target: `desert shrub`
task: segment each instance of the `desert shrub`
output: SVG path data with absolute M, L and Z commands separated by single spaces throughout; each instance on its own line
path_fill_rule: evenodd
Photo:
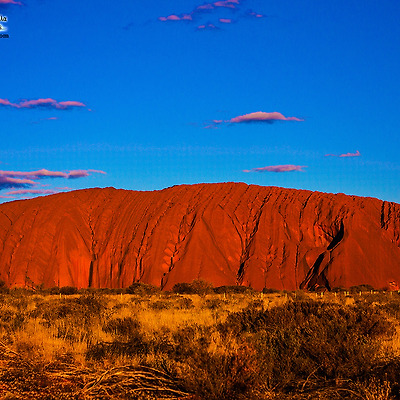
M 272 288 L 263 288 L 262 293 L 267 294 L 275 294 L 280 293 L 278 294 L 284 293 L 281 290 Z
M 156 294 L 160 292 L 160 289 L 154 285 L 137 282 L 132 284 L 124 290 L 127 294 L 146 295 L 151 295 Z
M 103 331 L 107 333 L 111 333 L 117 336 L 124 338 L 128 338 L 140 330 L 140 322 L 136 318 L 128 317 L 118 318 L 110 320 L 102 326 Z
M 394 332 L 394 326 L 380 310 L 365 306 L 343 306 L 331 303 L 323 303 L 310 300 L 306 301 L 296 301 L 264 311 L 251 308 L 229 315 L 225 323 L 219 325 L 220 332 L 227 337 L 232 334 L 238 337 L 244 337 L 246 341 L 256 349 L 264 376 L 264 380 L 270 385 L 284 388 L 297 381 L 306 379 L 312 374 L 320 379 L 328 379 L 365 377 L 378 362 L 378 356 L 381 345 L 380 340 L 390 337 Z
M 60 287 L 53 287 L 49 288 L 43 291 L 44 294 L 57 295 L 61 294 L 60 293 Z
M 74 303 L 81 306 L 88 311 L 86 312 L 93 315 L 94 315 L 98 314 L 102 312 L 106 306 L 106 301 L 104 297 L 100 295 L 94 293 L 94 294 L 83 295 L 71 300 L 71 303 Z
M 9 326 L 13 332 L 14 331 L 20 330 L 24 328 L 27 322 L 27 318 L 25 313 L 20 311 L 17 311 L 14 315 L 14 317 L 9 325 Z
M 209 299 L 206 299 L 204 304 L 206 308 L 213 310 L 216 310 L 220 308 L 225 304 L 226 304 L 226 300 L 224 300 L 217 298 L 213 298 Z
M 243 311 L 250 310 L 262 310 L 264 304 L 262 300 L 258 299 L 256 299 L 249 301 L 249 302 L 245 308 L 244 307 Z
M 211 293 L 213 288 L 212 284 L 203 280 L 199 279 L 197 279 L 190 283 L 178 283 L 173 286 L 172 290 L 174 293 L 185 294 L 194 294 L 203 295 Z
M 219 294 L 236 294 L 240 293 L 245 294 L 253 293 L 255 289 L 250 288 L 250 287 L 238 285 L 231 285 L 229 286 L 220 286 L 213 289 L 214 293 Z
M 86 352 L 86 360 L 92 360 L 99 361 L 106 358 L 111 359 L 111 360 L 121 356 L 127 357 L 131 357 L 139 355 L 143 355 L 148 354 L 149 347 L 147 342 L 143 340 L 142 336 L 137 335 L 137 337 L 131 337 L 129 341 L 124 341 L 116 340 L 112 342 L 101 342 L 94 344 L 89 345 Z
M 362 382 L 355 382 L 354 387 L 360 395 L 360 398 L 371 400 L 388 400 L 392 398 L 390 395 L 391 393 L 391 386 L 389 382 L 385 379 L 378 379 L 373 377 Z
M 158 300 L 154 301 L 148 302 L 148 307 L 153 310 L 162 310 L 171 309 L 173 306 L 172 302 L 167 300 Z
M 60 288 L 59 289 L 59 293 L 63 295 L 73 295 L 78 293 L 78 289 L 75 287 L 69 286 L 65 286 Z
M 136 321 L 127 319 L 120 319 L 102 328 L 108 331 L 115 328 L 118 330 L 112 332 L 116 337 L 110 342 L 105 342 L 89 343 L 86 352 L 86 359 L 99 361 L 105 358 L 112 359 L 121 356 L 127 357 L 148 354 L 152 348 L 151 344 L 140 331 Z
M 4 329 L 8 328 L 11 322 L 13 321 L 14 313 L 12 310 L 8 309 L 0 309 L 0 328 L 4 328 Z
M 237 346 L 236 340 L 226 340 L 215 347 L 214 342 L 215 326 L 194 325 L 183 327 L 176 331 L 171 332 L 171 339 L 166 338 L 165 346 L 159 348 L 169 361 L 169 374 L 174 375 L 181 384 L 185 392 L 196 393 L 196 399 L 219 400 L 237 399 L 249 393 L 257 378 L 258 372 L 257 367 L 254 363 L 254 350 L 244 344 Z
M 290 293 L 289 296 L 291 298 L 297 300 L 308 300 L 309 298 L 309 297 L 305 291 L 300 289 L 299 289 L 295 291 Z
M 171 350 L 169 356 L 176 361 L 180 361 L 184 360 L 191 355 L 194 351 L 205 352 L 210 345 L 211 341 L 211 332 L 212 332 L 210 327 L 206 327 L 199 325 L 195 324 L 191 326 L 184 327 L 172 333 L 172 342 L 175 344 Z
M 19 311 L 26 311 L 29 305 L 31 298 L 30 300 L 31 293 L 27 296 L 23 294 L 24 293 L 19 290 L 13 290 L 11 295 L 8 299 L 8 305 L 15 308 Z
M 374 291 L 374 288 L 370 285 L 366 284 L 363 284 L 359 285 L 351 286 L 349 290 L 350 292 L 351 293 L 368 292 Z
M 9 289 L 7 288 L 6 283 L 2 280 L 0 280 L 0 293 L 9 293 Z
M 243 347 L 234 352 L 226 353 L 212 353 L 204 351 L 197 351 L 192 353 L 181 367 L 181 378 L 185 390 L 196 394 L 199 399 L 216 400 L 229 400 L 243 398 L 247 398 L 246 394 L 250 393 L 254 384 L 257 380 L 258 372 L 253 363 L 253 358 L 246 347 Z
M 336 293 L 343 293 L 348 291 L 348 289 L 340 286 L 336 287 L 335 287 L 331 289 L 331 292 Z
M 174 304 L 175 308 L 184 310 L 188 310 L 194 307 L 192 299 L 185 297 L 178 297 Z
M 33 318 L 39 318 L 43 320 L 41 324 L 47 327 L 56 326 L 58 331 L 57 336 L 71 342 L 78 342 L 84 340 L 90 340 L 95 322 L 100 322 L 105 318 L 104 311 L 106 307 L 105 299 L 99 296 L 91 294 L 72 298 L 57 299 L 52 301 L 43 302 L 39 302 L 36 308 L 29 315 Z

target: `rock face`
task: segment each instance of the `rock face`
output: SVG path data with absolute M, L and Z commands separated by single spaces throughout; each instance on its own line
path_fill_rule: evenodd
M 369 284 L 376 288 L 397 289 L 400 283 L 400 205 L 375 199 L 271 187 L 262 187 L 240 183 L 221 183 L 176 186 L 161 191 L 141 192 L 112 189 L 88 189 L 0 205 L 0 278 L 10 287 L 42 284 L 46 287 L 59 286 L 94 287 L 126 287 L 138 281 L 171 289 L 175 283 L 192 281 L 199 278 L 209 281 L 216 286 L 241 284 L 251 286 L 256 289 L 271 288 L 292 290 L 298 288 L 312 289 L 321 285 L 331 289 L 339 286 L 348 287 L 360 284 Z

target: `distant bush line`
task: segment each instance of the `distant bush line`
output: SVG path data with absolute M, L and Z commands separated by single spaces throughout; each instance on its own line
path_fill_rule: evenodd
M 29 288 L 7 288 L 4 282 L 0 280 L 0 293 L 17 292 L 36 293 L 58 295 L 71 295 L 89 293 L 118 294 L 149 295 L 165 293 L 190 294 L 206 295 L 207 294 L 246 294 L 257 292 L 251 287 L 239 285 L 227 285 L 215 287 L 210 283 L 204 280 L 196 279 L 189 283 L 184 282 L 175 284 L 170 291 L 165 291 L 156 286 L 139 282 L 134 283 L 125 288 L 83 288 L 79 289 L 72 286 L 45 288 L 41 285 Z M 349 288 L 339 287 L 334 287 L 330 292 L 337 293 L 353 293 L 377 292 L 388 291 L 387 287 L 378 290 L 367 284 L 361 284 Z M 264 288 L 261 292 L 265 294 L 280 293 L 290 293 L 285 290 L 270 288 Z M 319 288 L 318 292 L 324 292 L 326 288 Z M 296 291 L 300 293 L 304 291 L 300 289 Z

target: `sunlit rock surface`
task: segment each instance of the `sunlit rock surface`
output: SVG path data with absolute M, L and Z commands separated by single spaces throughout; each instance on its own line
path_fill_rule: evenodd
M 59 286 L 94 287 L 126 287 L 138 281 L 171 289 L 175 283 L 192 281 L 199 278 L 209 281 L 216 286 L 237 284 L 251 286 L 256 289 L 271 288 L 292 290 L 298 288 L 312 289 L 321 285 L 329 289 L 368 283 L 376 288 L 397 289 L 400 283 L 400 205 L 370 198 L 250 185 L 239 183 L 219 183 L 175 186 L 161 191 L 141 192 L 112 189 L 88 189 L 0 205 L 0 277 L 9 287 L 42 285 L 46 287 Z

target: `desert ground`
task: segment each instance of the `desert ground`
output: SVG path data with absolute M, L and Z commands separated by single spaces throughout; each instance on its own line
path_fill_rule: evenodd
M 333 292 L 289 292 L 270 290 L 259 292 L 239 286 L 214 288 L 201 280 L 189 284 L 178 284 L 169 292 L 162 292 L 150 285 L 135 284 L 126 289 L 110 290 L 81 290 L 71 287 L 32 290 L 3 288 L 0 301 L 0 396 L 4 399 L 188 399 L 204 400 L 253 399 L 354 399 L 379 400 L 400 398 L 400 293 L 376 291 L 367 286 L 354 287 L 349 290 L 337 289 Z

